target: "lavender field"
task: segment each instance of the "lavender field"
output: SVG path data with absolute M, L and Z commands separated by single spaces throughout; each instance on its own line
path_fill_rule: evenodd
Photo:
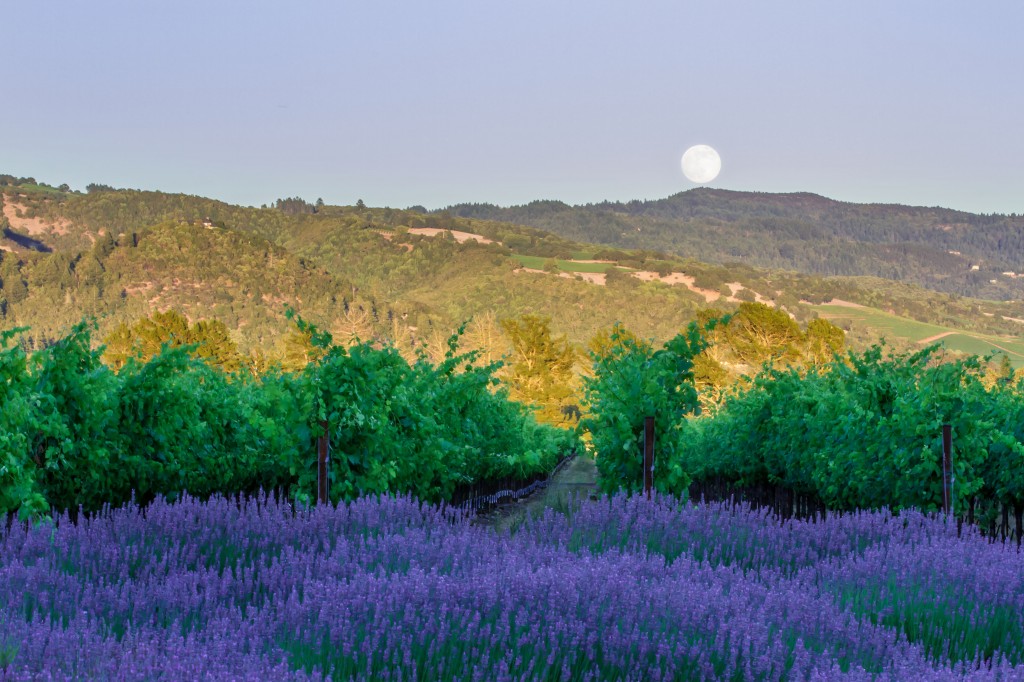
M 817 523 L 779 522 L 761 513 L 715 505 L 684 505 L 674 499 L 616 498 L 584 503 L 569 513 L 550 511 L 506 533 L 478 526 L 454 513 L 404 498 L 370 499 L 298 513 L 264 498 L 240 506 L 223 498 L 115 510 L 73 526 L 66 519 L 29 529 L 16 524 L 0 538 L 0 680 L 85 679 L 720 680 L 1011 680 L 1024 678 L 1024 558 L 1016 549 L 990 543 L 967 529 L 958 538 L 955 526 L 917 514 L 859 513 Z

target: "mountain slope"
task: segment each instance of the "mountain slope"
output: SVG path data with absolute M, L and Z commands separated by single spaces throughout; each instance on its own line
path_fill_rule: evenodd
M 653 249 L 705 261 L 721 263 L 738 262 L 830 276 L 874 276 L 916 284 L 934 290 L 1000 301 L 1024 297 L 1024 280 L 1014 276 L 1024 270 L 1024 216 L 977 215 L 948 209 L 840 202 L 812 194 L 767 194 L 699 188 L 658 200 L 576 206 L 547 201 L 506 208 L 483 204 L 462 204 L 445 209 L 452 215 L 527 224 L 573 239 L 632 249 Z
M 618 320 L 641 337 L 666 340 L 709 305 L 727 313 L 744 300 L 767 301 L 804 323 L 818 313 L 813 306 L 832 299 L 849 301 L 945 328 L 999 337 L 1019 336 L 1024 305 L 954 297 L 883 279 L 807 275 L 740 264 L 716 265 L 650 250 L 610 249 L 561 237 L 531 226 L 414 210 L 313 205 L 298 199 L 279 200 L 274 207 L 248 208 L 199 197 L 132 190 L 110 190 L 81 194 L 33 184 L 0 187 L 5 220 L 40 245 L 35 249 L 2 240 L 0 256 L 0 327 L 31 325 L 36 344 L 41 346 L 87 314 L 99 318 L 100 338 L 115 325 L 175 307 L 192 319 L 215 318 L 224 322 L 243 351 L 273 351 L 289 327 L 284 317 L 285 306 L 293 307 L 306 318 L 344 337 L 379 338 L 444 351 L 444 338 L 466 319 L 493 320 L 533 313 L 551 317 L 553 330 L 582 345 Z M 866 317 L 847 325 L 856 344 L 878 338 Z M 574 212 L 569 206 L 552 203 L 531 205 L 534 212 Z

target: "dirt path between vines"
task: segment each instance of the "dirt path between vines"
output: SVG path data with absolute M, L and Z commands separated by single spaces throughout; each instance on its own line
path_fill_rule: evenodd
M 545 508 L 566 509 L 572 502 L 574 497 L 586 498 L 593 494 L 598 494 L 596 465 L 593 458 L 581 454 L 565 465 L 552 477 L 547 486 L 520 500 L 500 505 L 488 512 L 477 516 L 473 523 L 502 530 L 515 526 L 533 514 L 541 514 Z

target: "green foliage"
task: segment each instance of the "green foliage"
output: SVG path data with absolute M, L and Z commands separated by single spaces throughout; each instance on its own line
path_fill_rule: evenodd
M 634 346 L 651 350 L 651 344 L 642 340 L 624 326 L 621 322 L 617 321 L 611 328 L 601 331 L 593 337 L 588 344 L 587 349 L 592 357 L 603 358 L 612 354 L 617 346 L 621 346 L 628 341 Z
M 538 419 L 550 423 L 557 423 L 563 419 L 561 408 L 575 402 L 573 384 L 575 377 L 574 368 L 577 356 L 576 351 L 564 336 L 554 337 L 550 329 L 550 319 L 535 315 L 526 315 L 517 319 L 502 320 L 501 326 L 511 343 L 513 350 L 509 363 L 509 372 L 506 379 L 512 399 L 538 407 Z
M 766 362 L 778 360 L 787 362 L 796 360 L 800 355 L 804 342 L 804 336 L 797 323 L 784 312 L 764 304 L 753 302 L 745 302 L 740 304 L 739 308 L 725 329 L 725 335 L 733 351 L 742 362 L 756 367 Z
M 462 320 L 497 309 L 503 317 L 534 313 L 550 316 L 573 342 L 581 342 L 626 311 L 625 321 L 646 336 L 666 338 L 686 322 L 695 300 L 686 287 L 666 287 L 644 293 L 640 301 L 624 300 L 625 292 L 560 278 L 515 274 L 510 252 L 499 244 L 457 243 L 453 240 L 409 234 L 408 227 L 458 229 L 500 241 L 505 237 L 524 237 L 523 249 L 540 259 L 557 258 L 560 270 L 601 272 L 608 263 L 582 264 L 563 260 L 579 251 L 579 245 L 532 228 L 402 210 L 323 206 L 314 213 L 237 207 L 199 197 L 127 190 L 68 195 L 58 202 L 19 193 L 15 199 L 27 217 L 68 227 L 45 235 L 46 244 L 68 255 L 77 285 L 62 291 L 51 277 L 34 280 L 32 262 L 22 268 L 28 291 L 24 300 L 12 304 L 11 323 L 31 325 L 36 332 L 54 336 L 85 314 L 97 316 L 104 338 L 121 322 L 130 323 L 157 310 L 178 309 L 193 319 L 221 319 L 246 353 L 257 347 L 269 353 L 289 329 L 278 311 L 290 304 L 339 336 L 337 318 L 347 302 L 379 310 L 364 338 L 399 338 L 391 320 L 418 329 L 414 343 L 421 343 L 439 327 L 445 335 Z M 43 257 L 33 254 L 23 258 L 33 262 Z M 206 221 L 224 229 L 206 229 Z
M 305 214 L 305 213 L 312 214 L 317 212 L 318 207 L 313 205 L 298 197 L 279 199 L 275 202 L 275 208 L 282 212 L 290 215 Z M 323 203 L 320 199 L 320 206 L 322 207 Z
M 37 338 L 56 338 L 84 315 L 98 318 L 101 338 L 158 310 L 176 309 L 191 318 L 223 321 L 244 355 L 280 349 L 289 327 L 280 310 L 290 304 L 343 340 L 341 312 L 347 305 L 377 312 L 361 324 L 360 338 L 390 339 L 404 348 L 436 342 L 463 320 L 492 310 L 504 318 L 533 313 L 551 317 L 554 330 L 579 345 L 619 317 L 642 338 L 668 339 L 687 323 L 705 300 L 682 285 L 644 284 L 620 268 L 627 264 L 638 269 L 687 273 L 701 286 L 731 294 L 726 282 L 742 283 L 741 296 L 755 292 L 775 299 L 803 323 L 811 312 L 799 299 L 829 300 L 835 297 L 958 328 L 1017 334 L 1012 318 L 1024 318 L 1020 304 L 962 300 L 886 281 L 771 273 L 739 264 L 709 265 L 673 257 L 657 249 L 603 251 L 531 227 L 463 217 L 474 210 L 426 214 L 421 211 L 312 205 L 297 199 L 278 210 L 233 206 L 201 197 L 107 188 L 89 193 L 65 193 L 13 177 L 3 194 L 25 218 L 39 221 L 44 229 L 32 235 L 55 254 L 36 253 L 14 243 L 0 266 L 7 325 L 31 326 Z M 721 212 L 726 223 L 752 209 L 749 197 L 736 203 L 706 196 L 691 206 L 684 200 L 658 209 L 655 202 L 625 206 L 612 220 L 629 222 L 654 209 L 673 214 L 692 210 L 704 220 L 710 211 Z M 562 272 L 607 272 L 608 286 L 515 271 L 515 260 L 534 268 L 553 258 Z M 516 246 L 514 255 L 504 246 L 413 235 L 412 226 L 462 230 Z M 579 212 L 559 202 L 534 202 L 524 209 L 524 220 Z M 580 239 L 601 239 L 607 205 L 579 223 Z M 808 225 L 789 226 L 777 221 L 758 225 L 803 235 Z M 707 254 L 707 240 L 676 252 Z M 879 338 L 858 329 L 852 337 L 859 345 Z M 627 238 L 645 240 L 649 233 L 646 225 L 641 232 L 627 226 Z M 616 263 L 578 263 L 565 257 L 612 259 Z M 745 231 L 741 244 L 761 244 Z M 741 251 L 729 257 L 754 260 Z M 734 306 L 719 302 L 724 313 Z
M 756 302 L 741 303 L 736 312 L 720 318 L 721 312 L 711 309 L 699 310 L 696 315 L 698 324 L 704 324 L 717 319 L 716 325 L 707 332 L 709 346 L 694 359 L 694 380 L 701 393 L 701 406 L 708 408 L 716 407 L 725 391 L 735 384 L 748 381 L 750 375 L 755 374 L 766 364 L 782 366 L 791 365 L 806 365 L 827 362 L 844 349 L 846 339 L 843 330 L 825 320 L 816 319 L 809 321 L 806 332 L 784 311 Z
M 24 301 L 28 296 L 28 289 L 22 273 L 19 267 L 17 259 L 11 255 L 4 255 L 1 263 L 0 261 L 0 285 L 2 285 L 4 294 L 8 301 L 13 304 L 18 304 Z
M 192 346 L 191 351 L 195 357 L 201 358 L 229 373 L 240 369 L 242 362 L 237 346 L 230 336 L 225 324 L 217 320 L 200 320 L 190 326 L 187 319 L 180 313 L 174 310 L 155 313 L 151 316 L 140 320 L 130 328 L 122 322 L 105 340 L 106 346 L 105 360 L 116 369 L 122 368 L 131 357 L 147 359 L 159 354 L 165 343 L 171 347 Z
M 332 345 L 330 336 L 300 319 L 299 328 L 328 350 L 322 358 L 306 367 L 305 376 L 313 388 L 314 411 L 318 421 L 326 422 L 332 448 L 334 465 L 332 498 L 347 499 L 360 495 L 397 490 L 413 492 L 417 497 L 434 501 L 448 498 L 458 484 L 511 475 L 523 475 L 552 468 L 561 454 L 572 448 L 572 436 L 538 425 L 524 407 L 508 400 L 507 390 L 493 390 L 497 384 L 494 374 L 501 364 L 478 365 L 476 352 L 460 353 L 457 346 L 464 327 L 449 339 L 444 360 L 435 366 L 422 355 L 410 365 L 393 347 L 376 348 L 364 342 L 348 348 Z
M 33 394 L 32 379 L 28 372 L 27 356 L 22 348 L 12 342 L 16 335 L 25 330 L 20 328 L 0 332 L 0 427 L 0 513 L 19 509 L 23 515 L 37 514 L 48 509 L 48 504 L 36 485 L 33 474 L 34 465 L 30 459 L 30 434 L 24 432 L 24 425 L 31 423 L 33 407 Z
M 914 354 L 886 353 L 879 345 L 866 351 L 805 368 L 765 368 L 749 387 L 729 395 L 714 417 L 688 421 L 679 433 L 677 464 L 698 479 L 719 478 L 743 484 L 779 484 L 798 492 L 814 494 L 834 509 L 876 508 L 937 510 L 941 503 L 941 424 L 953 425 L 956 508 L 963 510 L 973 497 L 1014 506 L 1024 503 L 1024 386 L 1004 381 L 989 385 L 983 381 L 985 369 L 977 358 L 936 363 L 936 345 Z
M 845 344 L 845 335 L 842 329 L 824 319 L 817 318 L 812 320 L 808 323 L 806 332 L 807 356 L 812 362 L 826 362 L 842 351 Z
M 311 362 L 319 361 L 324 354 L 323 349 L 314 345 L 311 333 L 296 329 L 284 337 L 281 343 L 281 368 L 286 371 L 293 372 L 300 372 Z
M 662 491 L 680 493 L 686 490 L 690 480 L 685 470 L 680 467 L 676 453 L 678 446 L 677 436 L 686 416 L 699 411 L 698 395 L 694 384 L 693 361 L 708 345 L 704 334 L 716 325 L 715 319 L 703 328 L 694 323 L 657 350 L 627 334 L 613 333 L 604 353 L 591 353 L 594 376 L 585 380 L 589 414 L 581 424 L 591 435 L 602 487 L 608 492 L 619 490 L 636 491 L 642 487 L 643 426 L 645 417 L 654 416 L 657 437 L 655 486 Z
M 118 447 L 122 438 L 116 378 L 100 360 L 101 351 L 90 349 L 90 326 L 81 322 L 66 336 L 47 349 L 32 356 L 33 404 L 31 419 L 23 433 L 27 436 L 40 490 L 53 508 L 63 509 L 82 504 L 94 508 L 104 502 L 98 493 L 106 484 L 103 479 L 111 473 L 103 466 Z
M 315 493 L 315 441 L 325 420 L 333 449 L 332 497 L 335 501 L 372 493 L 411 492 L 435 502 L 450 497 L 457 485 L 508 475 L 528 476 L 551 469 L 574 444 L 573 435 L 538 423 L 523 406 L 509 401 L 505 390 L 495 390 L 497 364 L 477 366 L 474 354 L 458 353 L 458 335 L 451 337 L 444 361 L 434 366 L 423 357 L 411 365 L 392 347 L 377 348 L 365 343 L 346 348 L 333 345 L 330 335 L 297 318 L 297 327 L 321 353 L 300 374 L 270 369 L 258 377 L 245 372 L 233 373 L 195 353 L 195 346 L 164 342 L 152 357 L 129 356 L 117 372 L 101 362 L 102 349 L 91 348 L 91 326 L 81 322 L 70 334 L 29 358 L 21 347 L 10 343 L 19 329 L 1 334 L 0 346 L 0 513 L 15 511 L 26 515 L 81 506 L 88 511 L 134 499 L 142 503 L 159 494 L 173 498 L 185 491 L 200 497 L 281 489 L 300 502 L 308 502 Z M 159 319 L 181 332 L 190 328 L 172 316 Z

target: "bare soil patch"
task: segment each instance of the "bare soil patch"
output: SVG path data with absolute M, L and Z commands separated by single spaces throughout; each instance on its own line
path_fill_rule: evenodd
M 494 243 L 494 240 L 489 239 L 479 235 L 456 230 L 445 230 L 438 228 L 409 228 L 408 233 L 426 236 L 436 236 L 444 232 L 450 232 L 455 240 L 459 243 L 463 243 L 470 240 L 474 240 L 480 243 L 487 244 Z
M 746 287 L 738 282 L 731 282 L 726 284 L 731 290 L 733 295 L 728 298 L 729 301 L 734 302 L 740 301 L 735 295 L 740 291 L 746 289 L 752 292 L 754 295 L 756 302 L 771 306 L 775 305 L 773 300 L 762 296 L 762 295 L 755 291 Z
M 572 273 L 559 271 L 557 275 L 562 278 L 571 279 L 580 279 L 601 286 L 606 285 L 606 273 L 574 272 Z M 555 273 L 549 273 L 543 270 L 533 268 L 521 267 L 514 270 L 515 273 L 524 272 L 547 275 Z
M 867 307 L 860 304 L 840 299 L 833 299 L 826 304 L 844 307 L 859 309 Z M 809 301 L 801 301 L 802 303 L 806 303 L 812 305 Z
M 957 333 L 953 331 L 947 331 L 933 336 L 922 339 L 917 342 L 920 345 L 926 345 L 932 343 L 946 337 Z
M 680 272 L 673 272 L 663 276 L 656 272 L 650 271 L 638 271 L 630 274 L 644 281 L 660 281 L 667 284 L 674 285 L 684 285 L 690 290 L 703 296 L 706 302 L 709 303 L 719 300 L 721 296 L 720 292 L 701 288 L 695 285 L 695 278 L 684 273 Z
M 588 282 L 602 286 L 606 285 L 606 273 L 577 272 L 575 273 L 562 273 L 563 276 L 568 276 L 571 278 L 578 278 Z
M 49 223 L 37 218 L 30 218 L 18 215 L 18 211 L 25 211 L 26 207 L 7 198 L 3 205 L 3 214 L 13 229 L 26 232 L 33 237 L 50 233 L 61 235 L 67 235 L 70 224 L 66 221 L 59 221 L 55 223 Z

